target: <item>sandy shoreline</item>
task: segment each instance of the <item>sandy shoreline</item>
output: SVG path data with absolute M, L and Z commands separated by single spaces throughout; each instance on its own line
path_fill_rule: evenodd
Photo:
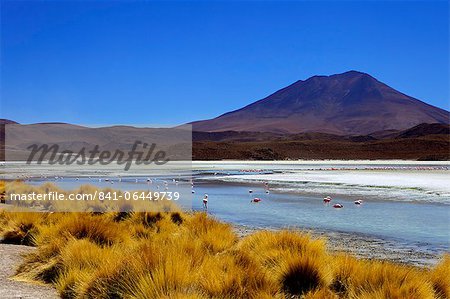
M 435 265 L 442 256 L 436 253 L 420 251 L 411 246 L 406 245 L 400 245 L 395 242 L 371 236 L 367 236 L 360 234 L 356 234 L 340 232 L 327 232 L 315 230 L 309 230 L 305 229 L 299 231 L 309 233 L 315 238 L 325 238 L 327 241 L 327 249 L 334 253 L 343 252 L 348 253 L 358 258 L 367 259 L 382 260 L 422 267 L 427 267 Z M 233 228 L 240 238 L 244 237 L 257 231 L 259 229 L 243 226 L 233 224 Z
M 36 250 L 37 249 L 33 247 L 20 245 L 0 244 L 0 298 L 5 299 L 21 298 L 26 299 L 33 299 L 37 298 L 48 299 L 59 298 L 56 291 L 52 286 L 39 284 L 28 282 L 24 282 L 11 279 L 14 274 L 16 269 L 23 260 L 23 255 L 27 254 Z

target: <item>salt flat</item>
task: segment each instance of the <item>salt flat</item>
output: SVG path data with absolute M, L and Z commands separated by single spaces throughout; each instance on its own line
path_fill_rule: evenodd
M 312 182 L 370 186 L 384 187 L 419 188 L 425 190 L 450 194 L 450 171 L 439 170 L 423 171 L 391 170 L 334 170 L 330 171 L 324 170 L 318 171 L 296 171 L 288 173 L 259 174 L 255 175 L 236 175 L 220 177 L 216 178 L 231 181 L 239 180 L 240 181 L 254 181 L 256 180 L 274 182 Z

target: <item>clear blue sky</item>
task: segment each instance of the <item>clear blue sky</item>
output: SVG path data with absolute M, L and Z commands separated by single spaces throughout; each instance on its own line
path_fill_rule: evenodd
M 344 72 L 352 69 L 366 72 L 400 91 L 442 108 L 449 109 L 449 5 L 447 1 L 401 1 L 265 2 L 170 2 L 118 1 L 1 1 L 1 118 L 8 118 L 24 123 L 59 121 L 81 124 L 173 124 L 214 117 L 257 100 L 299 79 L 304 79 L 317 74 L 326 75 Z

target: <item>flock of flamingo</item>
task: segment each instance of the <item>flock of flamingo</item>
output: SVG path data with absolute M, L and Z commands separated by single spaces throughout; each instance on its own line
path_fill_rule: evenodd
M 327 196 L 323 198 L 323 203 L 328 206 L 332 200 L 332 196 Z M 268 182 L 264 182 L 264 190 L 266 194 L 270 194 Z M 259 197 L 255 197 L 249 201 L 252 203 L 258 203 L 263 200 Z M 344 207 L 344 205 L 340 203 L 336 203 L 332 205 L 333 208 L 340 209 Z M 203 199 L 204 208 L 207 208 L 208 196 L 206 193 Z M 168 181 L 163 181 L 164 191 L 169 189 L 169 185 Z M 354 201 L 354 205 L 362 205 L 364 200 L 359 199 Z M 190 182 L 191 186 L 191 193 L 193 194 L 195 193 L 193 180 L 191 178 Z M 108 178 L 104 178 L 104 182 L 107 182 L 114 185 L 114 180 Z M 153 184 L 153 180 L 151 178 L 147 178 L 146 180 L 148 184 Z M 27 180 L 31 179 L 31 177 L 27 177 L 26 175 L 22 175 L 22 179 Z M 64 178 L 56 176 L 53 178 L 57 181 Z M 175 178 L 171 181 L 176 185 L 179 183 Z M 249 195 L 253 193 L 253 189 L 249 189 L 248 191 Z M 120 176 L 117 181 L 119 183 L 123 180 Z M 102 178 L 98 178 L 98 182 L 102 182 Z M 135 183 L 138 183 L 140 181 L 137 179 L 135 179 Z M 161 186 L 157 185 L 157 189 L 159 190 Z M 48 178 L 42 174 L 41 177 Z M 78 181 L 79 179 L 77 176 L 76 180 Z M 91 179 L 91 177 L 88 178 Z
M 327 196 L 323 199 L 323 201 L 325 205 L 329 205 L 333 197 Z M 333 208 L 337 208 L 339 209 L 345 207 L 342 204 L 338 203 L 337 203 L 333 205 Z M 355 200 L 354 203 L 356 205 L 362 205 L 363 201 L 364 200 L 358 199 L 360 200 Z
M 323 201 L 325 205 L 330 205 L 332 198 L 331 196 L 325 196 L 327 197 L 323 198 Z M 338 209 L 340 209 L 344 207 L 344 205 L 340 203 L 336 203 L 331 207 Z M 254 203 L 258 203 L 262 201 L 262 199 L 258 197 L 255 197 L 249 202 Z M 269 192 L 269 187 L 268 182 L 266 182 L 264 184 L 264 188 L 267 195 Z M 357 199 L 359 200 L 355 200 L 354 203 L 356 205 L 361 205 L 363 204 L 363 200 L 361 199 Z M 248 190 L 249 194 L 252 194 L 253 192 L 252 188 Z

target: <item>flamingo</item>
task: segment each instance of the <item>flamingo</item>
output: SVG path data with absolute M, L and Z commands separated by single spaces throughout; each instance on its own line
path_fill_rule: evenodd
M 208 210 L 206 209 L 208 209 L 207 203 L 208 205 L 208 194 L 205 194 L 203 198 L 203 205 L 204 209 Z
M 250 201 L 253 203 L 257 203 L 263 200 L 260 198 L 254 198 L 254 199 Z
M 330 196 L 328 196 L 324 198 L 323 201 L 325 204 L 329 204 L 332 199 Z
M 333 208 L 343 208 L 343 205 L 338 203 L 336 204 L 335 205 L 334 203 Z
M 356 200 L 354 203 L 357 205 L 361 205 L 363 202 L 363 200 Z

